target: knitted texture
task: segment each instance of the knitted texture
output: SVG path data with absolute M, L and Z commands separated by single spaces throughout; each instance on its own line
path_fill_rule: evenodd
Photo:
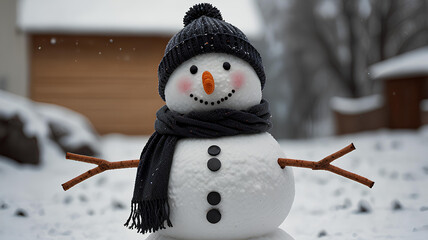
M 166 47 L 164 55 L 159 65 L 158 71 L 159 85 L 159 93 L 162 99 L 165 100 L 164 92 L 166 84 L 170 76 L 176 68 L 184 62 L 193 57 L 200 54 L 217 52 L 230 54 L 240 58 L 247 62 L 252 66 L 259 78 L 263 89 L 265 82 L 265 75 L 261 57 L 257 50 L 251 44 L 244 33 L 239 29 L 223 20 L 219 10 L 210 4 L 205 3 L 193 6 L 186 14 L 184 18 L 185 27 L 171 38 Z

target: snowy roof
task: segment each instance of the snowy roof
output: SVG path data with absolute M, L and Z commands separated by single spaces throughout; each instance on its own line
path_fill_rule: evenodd
M 344 114 L 349 114 L 351 115 L 356 114 L 360 114 L 372 111 L 381 108 L 384 104 L 382 95 L 377 94 L 358 98 L 355 98 L 333 97 L 330 102 L 331 108 L 337 112 Z
M 369 67 L 369 72 L 373 80 L 374 79 L 389 79 L 405 77 L 419 76 L 423 75 L 428 77 L 428 47 L 423 47 L 418 49 L 411 51 L 375 64 Z
M 188 9 L 195 4 L 201 2 L 201 0 L 188 0 L 184 1 L 166 0 L 158 0 L 154 1 L 144 0 L 93 0 L 89 1 L 85 0 L 19 0 L 17 22 L 19 28 L 27 32 L 48 33 L 95 33 L 136 34 L 172 35 L 183 28 L 183 18 Z M 249 38 L 260 38 L 262 34 L 262 18 L 255 1 L 241 0 L 225 1 L 227 0 L 211 0 L 210 2 L 220 10 L 224 19 L 241 29 Z

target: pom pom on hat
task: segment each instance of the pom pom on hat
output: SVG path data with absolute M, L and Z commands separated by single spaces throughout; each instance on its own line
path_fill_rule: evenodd
M 219 10 L 215 7 L 208 3 L 200 3 L 202 4 L 197 4 L 190 8 L 186 13 L 183 19 L 184 26 L 188 25 L 193 21 L 203 16 L 214 18 L 221 20 L 223 20 L 222 16 Z

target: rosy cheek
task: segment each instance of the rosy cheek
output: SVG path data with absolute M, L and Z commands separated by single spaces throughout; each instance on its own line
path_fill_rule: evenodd
M 236 72 L 232 74 L 232 84 L 235 89 L 239 89 L 244 84 L 245 80 L 245 75 L 241 72 Z
M 178 81 L 178 85 L 177 85 L 179 92 L 184 93 L 189 93 L 192 87 L 192 80 L 191 82 L 190 78 L 184 77 Z

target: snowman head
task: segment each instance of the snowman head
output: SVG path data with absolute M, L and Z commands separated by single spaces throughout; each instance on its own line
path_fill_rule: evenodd
M 246 110 L 255 105 L 260 103 L 262 95 L 260 80 L 253 68 L 245 61 L 232 55 L 223 53 L 205 53 L 207 54 L 198 55 L 181 64 L 171 75 L 165 87 L 165 95 L 166 105 L 172 110 L 183 114 L 192 111 L 203 111 L 221 108 L 227 108 L 237 110 Z
M 260 55 L 248 40 L 244 33 L 234 26 L 224 21 L 219 10 L 210 4 L 204 3 L 193 6 L 186 14 L 184 18 L 184 28 L 172 37 L 167 45 L 164 56 L 158 68 L 159 86 L 159 94 L 166 103 L 170 110 L 185 114 L 191 111 L 206 111 L 221 108 L 227 108 L 237 110 L 245 110 L 261 102 L 261 91 L 265 82 L 265 74 Z

